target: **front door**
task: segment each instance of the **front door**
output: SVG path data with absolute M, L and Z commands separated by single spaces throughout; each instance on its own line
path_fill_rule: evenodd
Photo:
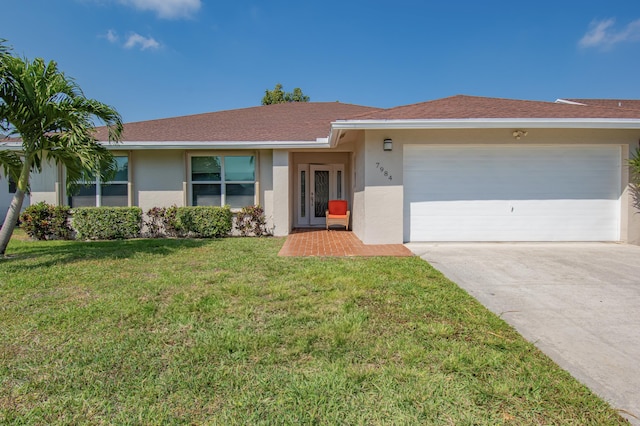
M 344 164 L 300 164 L 298 168 L 298 205 L 297 209 L 298 213 L 298 226 L 316 226 L 325 224 L 325 215 L 329 199 L 345 199 L 344 186 Z
M 321 165 L 310 165 L 310 225 L 321 225 L 325 223 L 325 215 L 329 200 L 334 197 L 332 193 L 333 186 L 331 182 L 333 179 L 331 166 Z

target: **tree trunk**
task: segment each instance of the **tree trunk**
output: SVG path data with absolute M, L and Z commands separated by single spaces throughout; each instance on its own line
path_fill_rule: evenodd
M 24 198 L 25 192 L 17 188 L 7 213 L 4 222 L 0 231 L 0 256 L 4 256 L 6 251 L 7 246 L 10 240 L 19 217 Z
M 22 170 L 17 183 L 16 181 L 16 191 L 6 215 L 4 222 L 0 231 L 0 257 L 4 256 L 8 245 L 16 225 L 19 218 L 21 209 L 26 191 L 29 186 L 31 163 L 31 161 L 28 157 L 24 159 Z

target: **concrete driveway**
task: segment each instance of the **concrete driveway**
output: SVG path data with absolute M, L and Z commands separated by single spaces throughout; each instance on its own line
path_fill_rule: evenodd
M 600 396 L 606 400 L 634 425 L 640 425 L 640 247 L 613 243 L 411 243 L 405 245 L 467 291 L 489 309 L 500 316 L 562 367 Z

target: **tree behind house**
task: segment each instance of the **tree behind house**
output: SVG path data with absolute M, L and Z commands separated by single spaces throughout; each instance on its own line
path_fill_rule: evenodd
M 284 92 L 282 84 L 279 83 L 275 85 L 274 90 L 265 90 L 265 94 L 262 100 L 262 105 L 266 105 L 283 103 L 296 102 L 310 102 L 310 97 L 303 94 L 302 90 L 299 88 L 294 88 L 293 92 Z

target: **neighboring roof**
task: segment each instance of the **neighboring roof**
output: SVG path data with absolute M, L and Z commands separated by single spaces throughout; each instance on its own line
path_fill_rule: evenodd
M 583 105 L 549 102 L 506 99 L 458 95 L 436 100 L 366 113 L 352 118 L 358 120 L 447 120 L 470 119 L 559 119 L 618 118 L 640 119 L 640 112 L 633 110 L 600 106 Z
M 555 102 L 568 102 L 580 104 L 590 106 L 595 106 L 611 108 L 622 108 L 627 109 L 640 110 L 640 100 L 630 99 L 585 99 L 563 98 L 564 99 L 559 99 Z
M 313 102 L 306 103 L 294 102 L 290 103 L 254 107 L 130 123 L 124 125 L 123 141 L 148 142 L 223 142 L 242 141 L 247 142 L 256 141 L 314 141 L 327 138 L 333 121 L 368 112 L 377 111 L 377 108 L 334 102 L 319 103 Z M 105 127 L 101 127 L 97 129 L 97 139 L 107 141 L 107 131 Z

